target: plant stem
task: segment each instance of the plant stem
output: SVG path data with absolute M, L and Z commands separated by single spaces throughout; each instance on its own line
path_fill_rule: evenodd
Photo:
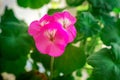
M 52 80 L 53 76 L 53 69 L 54 61 L 54 57 L 51 57 L 50 68 L 50 80 Z

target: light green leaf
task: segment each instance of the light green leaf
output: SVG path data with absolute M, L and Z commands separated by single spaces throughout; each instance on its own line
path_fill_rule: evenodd
M 120 8 L 114 8 L 113 10 L 114 12 L 119 14 L 120 12 Z

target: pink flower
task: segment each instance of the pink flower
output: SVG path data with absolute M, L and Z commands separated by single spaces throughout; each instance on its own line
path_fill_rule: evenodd
M 41 52 L 43 54 L 47 54 L 51 56 L 56 57 L 60 56 L 64 53 L 65 49 L 65 48 L 67 45 L 69 43 L 73 41 L 76 35 L 76 30 L 74 26 L 74 24 L 76 21 L 76 19 L 71 15 L 67 12 L 59 12 L 57 13 L 56 13 L 52 16 L 47 15 L 47 14 L 40 19 L 39 21 L 37 20 L 33 21 L 30 25 L 28 29 L 29 34 L 34 37 L 36 47 L 40 53 Z
M 46 14 L 46 15 L 43 16 L 39 21 L 37 20 L 33 21 L 30 25 L 28 31 L 31 36 L 34 36 L 39 33 L 39 32 L 41 28 L 41 27 L 45 26 L 45 25 L 50 23 L 51 21 L 52 23 L 53 18 L 52 20 L 52 16 L 50 16 Z
M 54 22 L 47 24 L 43 27 L 39 26 L 41 25 L 37 25 L 38 24 L 40 24 L 39 23 L 35 21 L 30 25 L 28 32 L 29 30 L 30 35 L 31 33 L 35 33 L 35 35 L 33 35 L 34 41 L 35 39 L 35 44 L 38 50 L 43 54 L 47 54 L 51 56 L 57 57 L 62 55 L 64 52 L 66 46 L 68 42 L 68 34 L 64 31 L 59 23 L 55 22 Z M 35 26 L 37 28 L 35 29 L 31 26 L 33 26 L 33 24 L 37 24 Z M 30 30 L 30 29 L 31 27 L 33 30 L 34 31 Z
M 76 35 L 76 29 L 74 25 L 76 21 L 76 18 L 72 16 L 69 12 L 65 11 L 63 12 L 58 12 L 53 15 L 55 19 L 55 21 L 59 22 L 67 33 L 68 33 L 69 37 L 69 42 L 71 42 L 75 39 Z
M 35 43 L 37 48 L 41 53 L 50 55 L 51 56 L 57 57 L 62 55 L 68 42 L 68 36 L 66 32 L 62 29 L 60 24 L 55 22 L 53 23 L 47 24 L 47 25 L 43 27 L 45 28 L 41 28 L 41 30 L 38 35 L 34 37 Z

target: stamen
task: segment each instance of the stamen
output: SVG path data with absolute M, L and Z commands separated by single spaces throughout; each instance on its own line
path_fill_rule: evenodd
M 50 29 L 46 31 L 45 34 L 49 39 L 50 41 L 54 41 L 54 38 L 57 30 L 56 29 L 50 30 Z
M 61 19 L 63 18 L 59 19 L 59 21 L 65 29 L 71 24 L 69 20 L 67 18 Z

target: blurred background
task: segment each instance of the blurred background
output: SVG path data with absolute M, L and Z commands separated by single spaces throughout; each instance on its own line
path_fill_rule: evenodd
M 66 6 L 66 1 L 64 0 L 50 0 L 52 1 L 48 0 L 44 5 L 42 2 L 45 2 L 40 0 L 41 4 L 40 2 L 41 6 L 38 6 L 37 10 L 35 7 L 35 10 L 33 6 L 33 8 L 25 7 L 27 8 L 22 7 L 17 4 L 17 0 L 10 0 L 6 1 L 4 0 L 0 0 L 0 15 L 4 14 L 5 8 L 6 7 L 8 7 L 8 9 L 12 9 L 13 10 L 16 17 L 23 20 L 28 24 L 30 24 L 30 22 L 34 21 L 32 20 L 37 20 L 41 18 L 44 14 L 47 14 L 48 10 L 52 8 L 53 9 L 61 8 L 59 9 L 61 9 L 66 7 L 67 5 Z M 74 8 L 73 7 L 72 11 L 70 10 L 72 14 L 75 15 L 76 15 L 76 9 Z
M 30 8 L 30 6 L 24 6 L 24 4 L 30 4 L 29 3 L 29 2 L 27 3 L 27 1 L 25 0 L 20 1 L 23 2 L 23 5 L 19 4 L 19 1 L 21 0 L 18 0 L 18 3 L 17 0 L 0 0 L 0 14 L 1 18 L 0 19 L 6 17 L 6 20 L 9 19 L 8 21 L 12 21 L 15 17 L 15 22 L 19 20 L 20 20 L 24 21 L 23 24 L 24 25 L 18 25 L 20 24 L 16 25 L 16 24 L 14 25 L 14 21 L 13 22 L 13 26 L 25 26 L 23 27 L 28 27 L 28 26 L 31 22 L 35 20 L 39 20 L 42 16 L 48 13 L 48 10 L 50 10 L 49 13 L 51 14 L 57 11 L 68 10 L 74 17 L 76 14 L 76 8 L 72 7 L 70 9 L 67 5 L 65 0 L 46 0 L 44 1 L 40 0 L 36 0 L 33 4 Z M 1 75 L 3 78 L 3 80 L 16 80 L 16 73 L 14 73 L 17 69 L 18 71 L 18 75 L 19 73 L 19 67 L 17 67 L 16 66 L 17 65 L 15 62 L 15 65 L 11 62 L 8 64 L 9 63 L 1 64 L 1 65 L 9 67 L 9 68 L 2 70 L 0 71 L 2 72 Z M 20 50 L 24 50 L 22 49 L 17 50 L 17 47 L 13 46 L 14 47 L 16 47 L 8 50 L 9 51 L 4 51 L 8 49 L 7 48 L 11 47 L 11 45 L 9 41 L 9 38 L 8 40 L 7 38 L 8 42 L 6 45 L 3 43 L 5 49 L 2 48 L 0 52 L 4 54 L 5 52 L 7 57 L 7 58 L 3 56 L 0 57 L 5 58 L 5 60 L 10 57 L 13 58 L 11 53 L 20 54 L 22 53 L 18 53 L 19 51 Z M 23 69 L 22 71 L 24 72 L 23 70 L 28 71 L 28 72 L 32 70 L 32 65 L 33 61 L 28 54 L 33 52 L 30 48 L 28 52 L 29 53 L 23 52 L 27 54 L 25 55 L 24 56 L 28 59 L 23 59 L 25 60 L 24 62 L 24 66 L 20 67 L 20 68 L 24 68 Z M 39 66 L 39 71 L 41 72 L 45 72 L 43 65 L 41 63 L 37 63 L 38 68 Z M 26 45 L 21 42 L 20 45 L 23 45 L 20 47 L 21 46 L 17 46 L 20 48 Z M 38 7 L 34 7 L 34 5 L 36 5 L 37 2 L 39 2 Z M 28 77 L 35 73 L 37 72 L 31 72 Z M 6 34 L 9 34 L 9 30 L 11 33 L 10 27 L 7 33 L 6 31 Z M 0 33 L 1 33 L 5 30 L 2 31 L 1 27 L 0 29 Z M 29 79 L 31 78 L 27 79 L 28 80 L 38 80 L 36 79 Z M 6 61 L 1 60 L 1 63 L 3 63 Z M 12 26 L 8 24 L 7 27 Z M 0 43 L 0 47 L 4 47 L 1 45 Z M 12 56 L 10 56 L 6 54 L 10 54 Z M 10 68 L 11 67 L 13 67 L 14 65 L 15 67 L 14 68 Z M 18 62 L 18 64 L 21 63 L 23 62 Z M 13 43 L 13 44 L 17 44 L 15 43 L 17 42 Z M 3 69 L 3 68 L 4 67 L 0 68 L 1 69 Z M 21 78 L 18 80 L 22 80 Z M 34 2 L 34 1 L 30 0 L 32 1 L 31 2 Z M 14 28 L 13 32 L 15 30 Z M 25 80 L 27 78 L 23 79 Z M 2 25 L 2 20 L 1 23 Z M 3 39 L 1 36 L 0 37 Z M 8 45 L 10 46 L 5 46 Z M 15 50 L 16 48 L 16 51 L 13 50 Z M 29 0 L 27 0 L 29 1 L 31 1 Z M 53 12 L 52 10 L 53 8 Z M 16 20 L 17 18 L 18 20 Z M 5 24 L 7 24 L 6 22 Z M 15 55 L 14 57 L 16 57 Z M 0 80 L 2 80 L 1 78 Z M 23 41 L 24 43 L 24 40 Z M 34 42 L 33 43 L 34 45 Z M 11 51 L 12 50 L 14 51 Z M 9 70 L 10 69 L 12 70 Z M 20 23 L 21 24 L 21 22 Z
M 31 22 L 35 20 L 39 20 L 40 18 L 46 14 L 52 15 L 52 14 L 56 12 L 60 12 L 65 10 L 69 11 L 72 15 L 76 17 L 77 21 L 75 25 L 75 26 L 77 30 L 77 36 L 74 42 L 70 43 L 66 48 L 65 53 L 61 56 L 55 59 L 53 76 L 53 80 L 120 80 L 120 45 L 120 14 L 119 16 L 120 10 L 120 0 L 66 0 L 0 0 L 0 80 L 49 80 L 48 78 L 50 75 L 50 58 L 49 56 L 40 54 L 37 50 L 34 43 L 33 38 L 29 35 L 27 31 L 29 26 Z

